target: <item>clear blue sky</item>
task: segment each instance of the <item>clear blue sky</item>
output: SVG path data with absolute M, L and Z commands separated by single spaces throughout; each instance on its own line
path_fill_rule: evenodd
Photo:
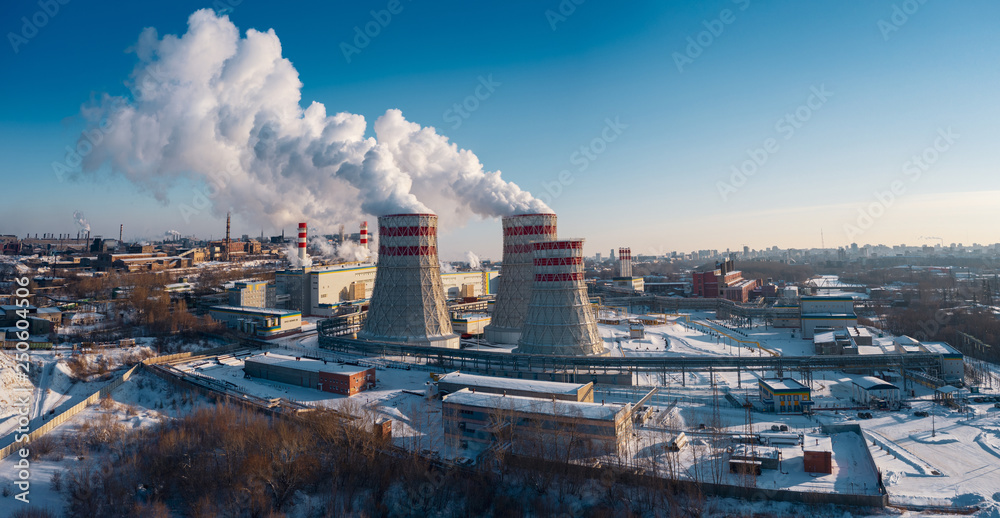
M 363 115 L 370 123 L 390 108 L 399 108 L 407 120 L 431 127 L 478 156 L 483 165 L 546 200 L 559 215 L 561 236 L 588 238 L 588 255 L 627 245 L 637 254 L 709 248 L 819 247 L 822 229 L 826 246 L 872 243 L 934 244 L 924 235 L 967 244 L 1000 242 L 1000 176 L 995 175 L 999 106 L 1000 6 L 997 2 L 891 1 L 764 2 L 755 0 L 692 2 L 584 2 L 564 17 L 559 2 L 401 2 L 402 10 L 348 62 L 341 47 L 390 2 L 270 3 L 245 0 L 227 14 L 240 31 L 274 29 L 302 82 L 302 106 L 321 101 L 329 114 L 345 111 Z M 0 233 L 76 232 L 72 211 L 84 211 L 97 234 L 114 235 L 124 222 L 127 237 L 154 237 L 169 229 L 217 237 L 224 232 L 224 217 L 179 221 L 177 204 L 190 186 L 177 185 L 164 205 L 113 173 L 82 181 L 57 181 L 50 163 L 63 158 L 81 130 L 80 106 L 102 91 L 121 96 L 137 58 L 127 50 L 147 26 L 161 34 L 184 34 L 188 17 L 209 2 L 70 2 L 25 41 L 10 41 L 39 10 L 35 2 L 5 2 L 0 10 L 5 46 L 0 47 L 0 172 L 5 192 L 0 211 Z M 446 231 L 440 242 L 443 259 L 460 259 L 468 249 L 484 257 L 500 258 L 500 222 L 489 219 Z M 447 111 L 475 93 L 481 77 L 499 83 L 466 119 Z M 748 149 L 767 159 L 744 183 L 730 173 L 749 159 Z M 918 178 L 911 160 L 915 154 L 930 158 Z M 236 219 L 236 234 L 261 233 Z M 619 121 L 625 129 L 605 131 L 608 119 Z M 891 191 L 895 180 L 898 193 L 890 200 L 875 193 Z M 593 146 L 592 160 L 579 153 L 581 146 Z M 809 120 L 777 122 L 796 113 Z M 695 49 L 687 38 L 708 44 Z

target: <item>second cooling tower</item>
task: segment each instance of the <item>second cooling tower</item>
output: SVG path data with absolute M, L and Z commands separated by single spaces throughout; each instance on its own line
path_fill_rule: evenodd
M 378 341 L 410 343 L 414 345 L 459 348 L 459 338 L 453 332 L 448 312 L 441 278 L 437 247 L 437 216 L 432 214 L 398 214 L 378 217 L 378 229 L 379 243 L 376 276 L 373 292 L 363 330 L 358 334 L 359 338 Z
M 503 256 L 501 270 L 497 288 L 496 301 L 490 324 L 484 329 L 486 339 L 491 342 L 505 344 L 517 344 L 531 294 L 531 289 L 534 278 L 534 267 L 532 262 L 533 246 L 536 242 L 552 241 L 556 239 L 556 222 L 557 218 L 555 214 L 522 214 L 502 218 L 503 234 Z
M 534 278 L 529 302 L 516 352 L 527 354 L 570 355 L 604 354 L 603 341 L 600 337 L 584 281 L 583 248 L 583 239 L 570 239 L 535 243 L 533 253 Z

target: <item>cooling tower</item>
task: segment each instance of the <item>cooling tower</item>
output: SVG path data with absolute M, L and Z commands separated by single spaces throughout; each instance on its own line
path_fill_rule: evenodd
M 358 338 L 389 342 L 404 342 L 416 345 L 459 348 L 459 337 L 453 333 L 441 279 L 437 247 L 437 216 L 432 214 L 399 214 L 378 217 L 379 244 L 376 277 L 367 317 Z
M 517 344 L 531 294 L 531 288 L 534 278 L 534 269 L 532 261 L 533 243 L 556 240 L 556 214 L 521 214 L 502 218 L 503 234 L 503 253 L 502 264 L 491 322 L 484 330 L 486 339 L 492 343 Z
M 534 280 L 518 346 L 517 353 L 559 355 L 587 355 L 604 353 L 603 341 L 599 335 L 593 310 L 591 306 L 584 281 L 583 250 L 583 238 L 534 243 L 533 254 Z

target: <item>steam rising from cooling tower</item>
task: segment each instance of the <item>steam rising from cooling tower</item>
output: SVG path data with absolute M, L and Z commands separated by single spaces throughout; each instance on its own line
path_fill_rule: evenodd
M 497 288 L 496 301 L 490 324 L 485 329 L 486 340 L 495 343 L 514 344 L 518 342 L 531 293 L 531 287 L 534 279 L 533 252 L 533 243 L 552 241 L 557 237 L 557 218 L 555 214 L 522 214 L 503 218 L 503 260 Z
M 535 271 L 530 300 L 516 352 L 528 354 L 571 355 L 603 354 L 604 350 L 603 342 L 599 335 L 594 315 L 584 282 L 583 253 L 583 238 L 534 243 L 533 260 Z
M 247 30 L 244 37 L 228 17 L 204 8 L 190 15 L 186 34 L 160 36 L 154 28 L 145 29 L 131 48 L 138 61 L 127 84 L 131 92 L 125 98 L 105 94 L 80 111 L 88 126 L 77 142 L 91 151 L 82 161 L 83 174 L 96 174 L 105 164 L 163 202 L 173 201 L 186 221 L 208 210 L 220 215 L 233 206 L 249 226 L 279 228 L 307 219 L 315 228 L 331 228 L 362 213 L 373 215 L 435 212 L 442 215 L 442 225 L 460 225 L 475 216 L 487 218 L 526 212 L 546 212 L 548 207 L 515 184 L 502 179 L 499 171 L 486 171 L 473 152 L 461 149 L 433 129 L 407 121 L 399 110 L 389 109 L 373 122 L 374 137 L 365 136 L 369 125 L 363 116 L 344 112 L 329 115 L 323 103 L 302 103 L 300 79 L 290 60 L 282 56 L 281 42 L 274 31 Z M 167 200 L 167 193 L 189 177 L 196 187 L 175 200 Z
M 419 345 L 458 348 L 460 339 L 453 333 L 441 278 L 437 248 L 437 216 L 432 214 L 399 214 L 378 217 L 379 248 L 375 283 L 367 317 L 358 338 L 378 341 L 403 342 Z

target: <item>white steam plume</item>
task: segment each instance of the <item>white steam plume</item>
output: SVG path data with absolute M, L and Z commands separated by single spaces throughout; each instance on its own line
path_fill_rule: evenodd
M 431 128 L 406 121 L 400 111 L 391 109 L 374 122 L 375 138 L 365 137 L 367 124 L 363 116 L 347 113 L 328 115 L 324 104 L 313 102 L 303 109 L 298 72 L 282 54 L 281 43 L 274 31 L 248 30 L 243 38 L 229 18 L 204 9 L 191 14 L 186 34 L 159 36 L 154 28 L 144 29 L 133 49 L 138 59 L 129 84 L 129 99 L 106 95 L 98 102 L 81 110 L 89 125 L 81 138 L 94 146 L 83 162 L 83 171 L 90 174 L 106 164 L 165 203 L 167 191 L 185 176 L 207 187 L 175 201 L 186 219 L 209 206 L 217 216 L 233 206 L 250 225 L 280 227 L 300 221 L 314 221 L 321 226 L 356 218 L 359 211 L 373 216 L 395 213 L 435 211 L 445 225 L 461 225 L 473 216 L 492 217 L 528 212 L 552 212 L 546 205 L 495 172 L 486 171 L 473 152 L 462 150 Z
M 73 214 L 73 218 L 75 222 L 80 228 L 84 232 L 91 232 L 91 227 L 84 215 L 81 211 L 75 211 Z
M 310 267 L 313 263 L 312 259 L 307 252 L 306 258 L 304 263 L 299 260 L 297 243 L 288 243 L 283 250 L 285 258 L 289 261 L 291 267 L 296 268 Z
M 475 253 L 471 251 L 466 251 L 466 258 L 470 268 L 474 270 L 479 269 L 481 265 L 481 262 L 479 258 Z

